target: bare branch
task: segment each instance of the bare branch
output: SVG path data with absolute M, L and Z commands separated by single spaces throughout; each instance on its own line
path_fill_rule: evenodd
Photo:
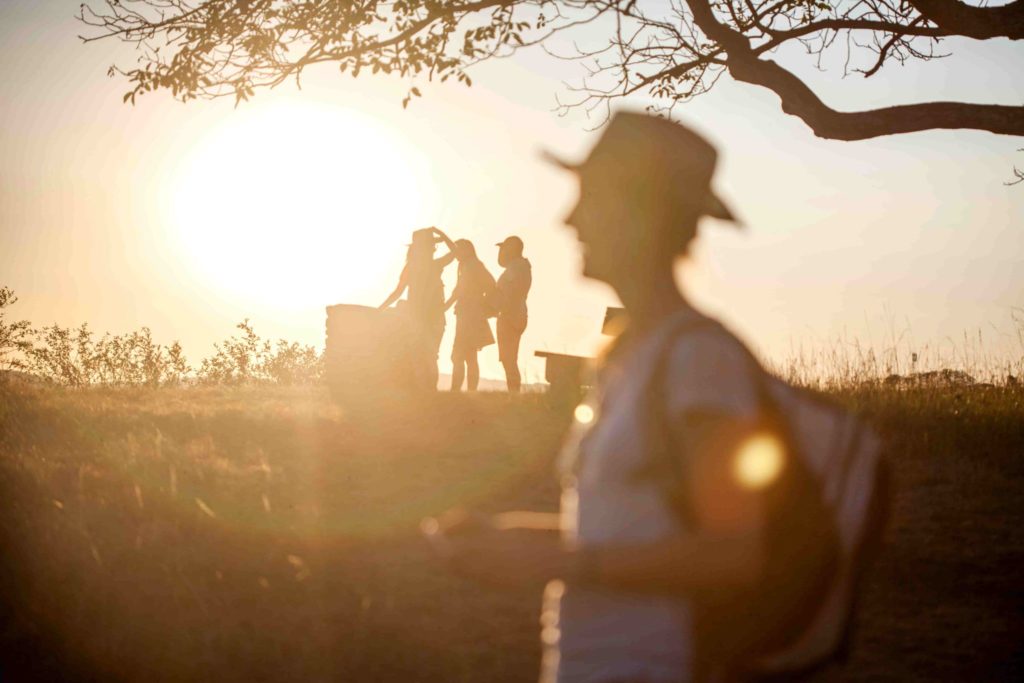
M 839 112 L 826 106 L 805 83 L 773 61 L 759 59 L 743 34 L 723 24 L 715 17 L 708 0 L 688 0 L 696 22 L 707 35 L 725 48 L 728 54 L 726 61 L 730 73 L 735 79 L 770 89 L 780 97 L 783 111 L 802 119 L 818 137 L 840 140 L 862 140 L 880 136 L 934 129 L 978 129 L 1006 135 L 1024 135 L 1024 107 L 946 102 L 905 105 L 858 112 Z
M 1012 171 L 1015 176 L 1013 180 L 1007 181 L 1003 184 L 1007 186 L 1012 186 L 1024 183 L 1024 169 L 1020 169 L 1014 166 Z M 1016 150 L 1019 152 L 1024 152 L 1024 148 Z

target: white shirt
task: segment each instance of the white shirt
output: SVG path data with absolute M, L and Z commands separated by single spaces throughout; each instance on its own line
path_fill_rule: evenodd
M 678 332 L 679 323 L 703 319 L 694 310 L 688 308 L 673 315 L 606 366 L 598 385 L 586 402 L 595 409 L 596 419 L 589 425 L 577 423 L 563 450 L 562 529 L 567 538 L 581 545 L 653 542 L 686 532 L 667 500 L 664 477 L 652 475 L 652 455 L 642 444 L 646 417 L 640 413 L 647 402 L 653 375 L 670 337 L 674 337 L 664 380 L 667 419 L 674 419 L 693 409 L 710 410 L 740 417 L 754 417 L 758 410 L 757 392 L 746 353 L 735 338 L 717 326 Z M 605 683 L 618 680 L 638 680 L 654 683 L 691 681 L 692 631 L 687 601 L 678 598 L 620 593 L 601 589 L 567 586 L 556 580 L 545 591 L 542 638 L 545 649 L 541 680 L 547 683 Z

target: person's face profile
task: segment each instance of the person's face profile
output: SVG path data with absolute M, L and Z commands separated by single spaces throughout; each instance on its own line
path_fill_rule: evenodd
M 573 229 L 582 248 L 583 276 L 605 282 L 619 270 L 625 245 L 621 243 L 627 235 L 630 226 L 628 201 L 624 198 L 621 189 L 614 187 L 604 178 L 581 172 L 579 176 L 579 192 L 577 201 L 564 222 Z

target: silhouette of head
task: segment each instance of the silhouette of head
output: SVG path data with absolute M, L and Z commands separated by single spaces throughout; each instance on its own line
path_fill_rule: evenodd
M 505 267 L 514 259 L 522 256 L 524 247 L 522 240 L 517 236 L 510 236 L 495 246 L 499 246 L 498 259 L 499 266 Z
M 459 239 L 455 241 L 455 248 L 454 252 L 456 257 L 460 262 L 467 261 L 476 260 L 477 256 L 474 245 L 467 239 Z
M 416 261 L 432 259 L 434 253 L 436 241 L 433 235 L 429 229 L 422 229 L 412 232 L 412 241 L 408 246 L 407 261 Z
M 580 184 L 579 200 L 565 221 L 575 229 L 584 251 L 584 275 L 613 284 L 624 277 L 632 278 L 649 268 L 672 263 L 676 256 L 686 253 L 696 231 L 699 218 L 706 215 L 725 220 L 735 220 L 732 214 L 710 187 L 717 159 L 716 150 L 697 133 L 678 123 L 640 113 L 621 112 L 614 115 L 588 156 L 582 163 L 573 164 L 547 154 L 548 159 L 577 174 Z

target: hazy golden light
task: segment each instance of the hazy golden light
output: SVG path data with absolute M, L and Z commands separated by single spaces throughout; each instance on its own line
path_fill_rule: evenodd
M 758 434 L 745 441 L 738 450 L 734 461 L 733 472 L 738 482 L 746 488 L 755 489 L 763 488 L 775 481 L 782 471 L 785 461 L 785 453 L 783 443 L 776 437 L 769 434 Z
M 240 110 L 237 117 L 199 141 L 182 165 L 172 193 L 172 223 L 188 261 L 211 285 L 279 306 L 297 301 L 376 303 L 383 283 L 398 278 L 389 265 L 400 264 L 409 233 L 430 220 L 431 182 L 414 148 L 378 122 L 348 110 L 297 104 L 250 111 Z
M 589 424 L 595 419 L 595 413 L 593 408 L 586 404 L 580 404 L 575 408 L 574 415 L 576 421 L 582 424 Z

